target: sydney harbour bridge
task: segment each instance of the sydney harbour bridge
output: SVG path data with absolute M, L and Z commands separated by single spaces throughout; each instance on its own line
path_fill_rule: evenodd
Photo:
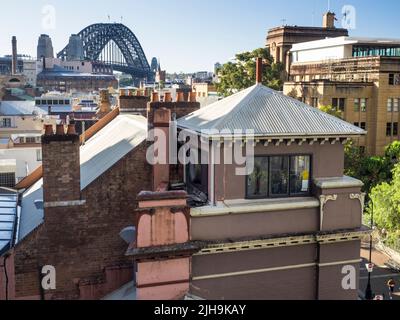
M 77 34 L 81 38 L 83 45 L 83 54 L 85 60 L 96 61 L 112 66 L 113 70 L 125 73 L 131 75 L 135 82 L 145 79 L 152 80 L 154 76 L 142 47 L 134 33 L 127 27 L 121 23 L 99 23 L 88 26 Z M 62 51 L 57 54 L 57 58 L 66 59 L 68 51 L 68 44 Z

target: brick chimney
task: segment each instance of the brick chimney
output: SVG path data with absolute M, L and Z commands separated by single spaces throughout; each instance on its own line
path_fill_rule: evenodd
M 17 73 L 17 65 L 18 61 L 17 48 L 17 40 L 15 36 L 13 36 L 12 39 L 12 75 L 16 75 Z
M 154 118 L 154 114 L 156 110 L 164 108 L 170 110 L 172 118 L 178 119 L 200 109 L 200 103 L 196 101 L 196 97 L 195 93 L 189 94 L 186 99 L 183 93 L 178 93 L 176 97 L 176 102 L 172 101 L 170 94 L 166 94 L 164 97 L 164 101 L 160 101 L 158 92 L 154 92 L 151 101 L 148 105 L 148 118 L 149 128 L 153 128 Z
M 256 82 L 257 84 L 261 84 L 262 83 L 263 73 L 263 61 L 261 57 L 258 57 L 256 61 Z
M 155 134 L 161 137 L 167 138 L 159 143 L 165 143 L 163 150 L 158 150 L 159 155 L 158 155 L 161 159 L 165 159 L 167 163 L 157 164 L 153 165 L 153 190 L 158 191 L 163 188 L 169 185 L 170 179 L 169 149 L 169 130 L 171 119 L 171 111 L 166 108 L 157 109 L 154 113 L 154 124 Z M 161 151 L 165 154 L 160 154 Z M 162 135 L 159 134 L 162 133 Z
M 119 98 L 119 102 L 120 112 L 123 113 L 133 114 L 138 115 L 142 115 L 143 117 L 147 117 L 148 109 L 147 111 L 148 103 L 150 100 L 148 96 L 142 95 L 142 90 L 137 90 L 136 95 L 131 94 L 127 95 L 125 93 L 123 89 L 121 89 Z
M 109 91 L 106 89 L 101 89 L 100 92 L 100 104 L 99 109 L 97 113 L 97 117 L 100 119 L 102 118 L 110 112 L 111 112 L 111 108 L 110 97 Z
M 75 131 L 75 126 L 72 124 L 67 127 L 66 133 L 64 125 L 57 125 L 55 133 L 52 125 L 45 125 L 45 132 L 42 137 L 43 169 L 43 189 L 45 206 L 55 206 L 62 202 L 70 202 L 79 201 L 81 196 L 80 179 L 80 154 L 79 156 L 80 146 L 79 136 Z
M 336 21 L 335 15 L 336 17 L 335 13 L 328 11 L 328 12 L 324 14 L 323 19 L 323 28 L 335 28 L 335 19 Z

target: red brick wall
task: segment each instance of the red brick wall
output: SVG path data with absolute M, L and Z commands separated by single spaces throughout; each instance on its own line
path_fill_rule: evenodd
M 178 119 L 200 109 L 200 103 L 196 102 L 151 102 L 148 107 L 149 111 L 148 118 L 149 124 L 152 124 L 154 119 L 154 111 L 158 109 L 165 108 L 171 110 L 171 114 L 175 114 L 176 115 L 176 119 Z
M 142 190 L 149 190 L 151 186 L 151 168 L 145 160 L 146 144 L 144 143 L 122 159 L 83 191 L 81 197 L 87 203 L 82 206 L 55 208 L 46 208 L 46 218 L 44 224 L 22 241 L 15 249 L 15 278 L 16 298 L 38 296 L 40 292 L 38 266 L 49 265 L 56 267 L 56 276 L 57 290 L 50 292 L 52 299 L 97 299 L 118 288 L 132 278 L 132 261 L 124 255 L 128 246 L 119 236 L 119 232 L 125 227 L 135 224 L 136 195 Z
M 44 190 L 44 202 L 63 201 L 71 201 L 80 199 L 80 171 L 79 152 L 80 144 L 78 135 L 69 136 L 63 135 L 55 135 L 51 136 L 43 136 L 42 142 L 43 162 L 43 179 L 45 187 Z
M 146 96 L 120 96 L 119 99 L 119 105 L 121 112 L 127 111 L 143 115 L 141 116 L 147 117 L 147 109 L 148 103 L 150 99 Z

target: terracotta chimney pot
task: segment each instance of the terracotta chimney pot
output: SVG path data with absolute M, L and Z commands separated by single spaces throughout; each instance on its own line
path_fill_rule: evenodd
M 177 102 L 184 102 L 184 96 L 183 92 L 179 92 L 177 95 Z
M 53 126 L 50 124 L 44 126 L 45 134 L 46 136 L 53 135 L 54 135 L 54 133 Z
M 152 94 L 152 98 L 151 101 L 154 102 L 159 102 L 159 96 L 157 92 L 153 92 Z
M 194 91 L 190 92 L 189 97 L 189 102 L 196 102 L 196 92 L 192 92 Z
M 64 125 L 60 124 L 61 125 L 56 125 L 56 135 L 65 135 L 65 130 Z
M 70 135 L 74 135 L 76 134 L 75 125 L 73 124 L 69 124 L 67 130 L 67 134 Z
M 164 98 L 164 102 L 172 102 L 172 97 L 170 92 L 166 92 Z

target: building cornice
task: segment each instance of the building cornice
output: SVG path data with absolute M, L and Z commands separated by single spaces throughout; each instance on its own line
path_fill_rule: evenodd
M 284 247 L 306 245 L 319 243 L 320 244 L 329 244 L 342 242 L 357 241 L 364 237 L 366 235 L 370 234 L 370 229 L 364 228 L 344 231 L 338 231 L 330 233 L 318 233 L 314 234 L 279 237 L 272 238 L 224 243 L 210 243 L 206 245 L 197 253 L 194 255 L 204 255 L 215 254 L 230 253 L 253 250 L 268 249 L 280 247 Z
M 360 188 L 364 186 L 363 182 L 354 178 L 346 176 L 342 176 L 344 177 L 321 178 L 316 178 L 315 177 L 314 182 L 316 186 L 317 187 L 321 189 L 331 189 L 352 188 Z
M 236 200 L 226 201 L 215 206 L 208 206 L 195 208 L 191 208 L 190 213 L 191 217 L 201 217 L 220 216 L 237 214 L 262 212 L 263 213 L 278 211 L 293 210 L 316 208 L 320 207 L 320 203 L 316 198 L 309 197 L 305 198 L 274 199 L 258 200 Z

